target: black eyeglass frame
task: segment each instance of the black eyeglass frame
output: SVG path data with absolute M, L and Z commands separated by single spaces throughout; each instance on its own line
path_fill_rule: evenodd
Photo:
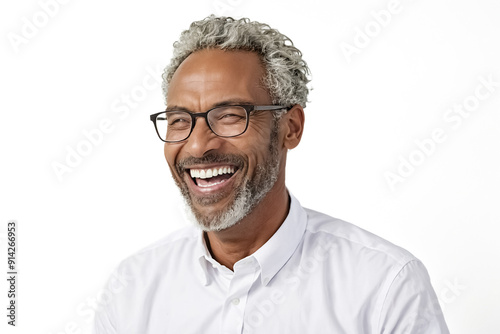
M 220 137 L 226 138 L 230 138 L 239 136 L 245 133 L 248 127 L 249 122 L 250 118 L 250 113 L 254 111 L 274 111 L 286 109 L 287 112 L 293 107 L 287 107 L 279 105 L 259 105 L 261 106 L 253 105 L 221 105 L 213 108 L 205 112 L 199 113 L 192 113 L 188 111 L 184 110 L 170 110 L 164 111 L 150 115 L 150 119 L 153 123 L 155 127 L 156 132 L 158 136 L 163 142 L 170 143 L 174 143 L 181 142 L 188 139 L 192 132 L 196 124 L 196 118 L 201 117 L 205 119 L 206 123 L 212 132 L 216 135 Z M 222 107 L 241 107 L 245 110 L 247 114 L 245 127 L 243 131 L 239 134 L 230 136 L 225 136 L 217 134 L 212 128 L 208 119 L 208 113 L 215 109 L 221 108 Z M 164 113 L 171 112 L 178 112 L 181 111 L 188 113 L 191 117 L 192 122 L 191 124 L 191 128 L 188 135 L 184 139 L 180 140 L 164 140 L 161 136 L 159 132 L 157 127 L 156 120 L 158 116 Z

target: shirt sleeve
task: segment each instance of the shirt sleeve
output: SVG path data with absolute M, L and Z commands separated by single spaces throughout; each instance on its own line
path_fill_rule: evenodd
M 96 312 L 95 314 L 94 321 L 92 329 L 92 334 L 115 334 L 117 333 L 114 326 L 113 326 L 106 308 L 99 308 Z
M 391 284 L 382 307 L 379 324 L 379 333 L 384 334 L 449 334 L 437 297 L 432 287 L 428 273 L 423 264 L 417 260 L 412 260 L 405 265 L 396 276 Z
M 103 295 L 110 295 L 110 297 L 103 302 L 99 303 L 94 315 L 94 319 L 91 334 L 117 334 L 116 326 L 115 325 L 116 319 L 114 315 L 116 314 L 114 306 L 114 303 L 119 295 L 117 294 L 122 291 L 117 289 L 120 287 L 116 284 L 117 282 L 115 274 L 113 274 L 108 280 L 101 291 Z M 118 273 L 118 269 L 116 269 L 114 273 Z

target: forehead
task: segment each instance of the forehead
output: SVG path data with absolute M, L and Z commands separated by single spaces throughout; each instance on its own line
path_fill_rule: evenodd
M 169 85 L 167 98 L 168 106 L 180 106 L 194 110 L 201 109 L 206 109 L 225 101 L 246 101 L 252 103 L 270 103 L 270 97 L 262 82 L 265 73 L 262 63 L 258 54 L 250 51 L 226 51 L 218 49 L 207 49 L 194 52 L 183 61 L 174 74 Z

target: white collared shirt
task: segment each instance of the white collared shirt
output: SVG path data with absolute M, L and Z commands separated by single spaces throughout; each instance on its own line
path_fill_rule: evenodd
M 407 251 L 351 224 L 302 207 L 292 194 L 289 214 L 277 232 L 255 253 L 235 263 L 234 272 L 215 261 L 207 250 L 202 232 L 192 226 L 174 233 L 122 262 L 106 287 L 106 297 L 101 303 L 102 307 L 96 314 L 94 328 L 95 334 L 157 334 L 164 333 L 187 334 L 284 333 L 288 334 L 323 333 L 417 333 L 434 334 L 449 333 L 427 272 L 422 263 Z

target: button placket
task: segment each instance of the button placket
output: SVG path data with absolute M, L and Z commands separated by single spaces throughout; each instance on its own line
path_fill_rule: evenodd
M 234 275 L 231 281 L 226 301 L 224 307 L 222 321 L 222 333 L 241 333 L 243 326 L 244 318 L 243 318 L 249 290 L 258 276 L 258 268 L 253 261 L 246 261 L 242 263 L 238 263 L 234 268 Z

